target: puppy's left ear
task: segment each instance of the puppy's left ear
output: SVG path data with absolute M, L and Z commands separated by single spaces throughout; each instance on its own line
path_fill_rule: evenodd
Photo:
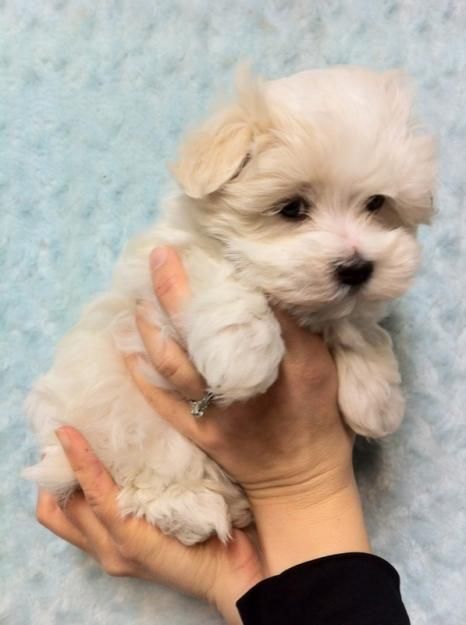
M 262 86 L 257 80 L 253 82 L 250 77 L 244 75 L 239 78 L 237 102 L 217 114 L 200 128 L 189 136 L 181 148 L 178 161 L 170 166 L 170 170 L 188 196 L 198 200 L 216 191 L 227 182 L 237 176 L 250 157 L 259 136 L 264 134 L 269 126 L 270 119 L 263 95 Z
M 437 173 L 436 144 L 432 136 L 427 133 L 419 122 L 413 110 L 414 90 L 408 75 L 401 70 L 388 70 L 381 75 L 386 96 L 390 104 L 390 113 L 396 116 L 397 120 L 402 122 L 403 133 L 400 137 L 398 143 L 399 149 L 404 151 L 404 165 L 406 186 L 402 190 L 401 194 L 404 201 L 399 204 L 402 218 L 411 225 L 429 224 L 436 211 L 434 206 L 433 195 Z

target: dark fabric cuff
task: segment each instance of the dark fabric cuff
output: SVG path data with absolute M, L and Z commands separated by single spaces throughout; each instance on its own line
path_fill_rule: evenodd
M 375 555 L 363 553 L 345 553 L 321 558 L 295 566 L 278 575 L 261 581 L 238 600 L 237 605 L 244 625 L 409 625 L 410 622 L 402 601 L 400 591 L 400 578 L 393 566 L 383 559 Z

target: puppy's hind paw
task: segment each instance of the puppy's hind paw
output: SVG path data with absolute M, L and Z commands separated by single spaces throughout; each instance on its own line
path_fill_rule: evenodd
M 148 489 L 141 489 L 131 486 L 126 486 L 120 493 L 118 499 L 120 509 L 124 515 L 131 514 L 140 517 L 144 517 L 147 521 L 156 526 L 164 533 L 175 537 L 184 544 L 189 546 L 206 540 L 215 533 L 224 544 L 230 539 L 231 521 L 225 500 L 222 495 L 206 488 L 195 488 L 191 489 L 175 483 L 159 494 Z
M 27 467 L 22 470 L 21 475 L 24 479 L 30 480 L 35 482 L 41 487 L 49 491 L 62 498 L 75 489 L 77 482 L 76 478 L 66 457 L 62 448 L 57 445 L 49 445 L 44 450 L 44 455 L 40 462 L 32 466 Z

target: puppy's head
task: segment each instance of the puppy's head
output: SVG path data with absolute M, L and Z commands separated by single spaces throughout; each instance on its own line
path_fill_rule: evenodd
M 430 221 L 435 168 L 433 140 L 419 129 L 412 116 L 410 94 L 402 76 L 396 72 L 377 73 L 358 68 L 339 67 L 326 70 L 310 71 L 267 83 L 242 82 L 236 103 L 218 114 L 187 140 L 172 171 L 189 199 L 190 208 L 206 232 L 224 244 L 225 253 L 248 283 L 266 292 L 286 306 L 330 317 L 345 315 L 368 302 L 379 302 L 397 297 L 406 290 L 416 270 L 419 253 L 415 237 L 417 225 Z

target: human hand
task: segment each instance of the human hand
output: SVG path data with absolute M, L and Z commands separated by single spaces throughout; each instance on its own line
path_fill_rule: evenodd
M 299 494 L 309 481 L 329 472 L 346 473 L 351 467 L 352 436 L 343 425 L 337 405 L 337 379 L 335 365 L 322 339 L 297 325 L 290 317 L 277 310 L 287 350 L 278 379 L 268 392 L 249 401 L 235 404 L 227 408 L 211 405 L 202 419 L 196 419 L 190 415 L 189 405 L 185 398 L 198 399 L 204 394 L 205 383 L 184 351 L 172 340 L 164 337 L 160 329 L 149 323 L 143 305 L 138 307 L 137 322 L 140 333 L 153 366 L 180 391 L 178 395 L 152 385 L 138 367 L 139 356 L 127 357 L 127 363 L 137 385 L 154 408 L 179 431 L 192 440 L 227 470 L 232 477 L 241 483 L 252 501 L 266 497 Z M 162 265 L 156 262 L 152 274 L 155 290 L 161 304 L 176 325 L 190 296 L 190 290 L 186 274 L 175 250 L 164 248 L 166 259 Z
M 245 489 L 254 513 L 269 572 L 276 572 L 297 561 L 340 551 L 368 551 L 368 544 L 352 467 L 352 435 L 342 422 L 337 405 L 337 379 L 335 365 L 322 339 L 297 325 L 290 317 L 276 310 L 287 351 L 277 381 L 266 393 L 247 402 L 223 408 L 211 404 L 201 420 L 191 416 L 188 402 L 183 398 L 199 399 L 204 394 L 205 384 L 182 348 L 147 321 L 144 308 L 140 306 L 137 315 L 138 328 L 152 364 L 177 389 L 178 394 L 153 386 L 144 376 L 138 366 L 138 356 L 128 357 L 127 363 L 136 384 L 157 413 L 219 463 Z M 173 249 L 162 248 L 151 255 L 151 270 L 155 291 L 160 302 L 176 324 L 190 296 L 189 284 L 181 262 Z M 305 529 L 311 524 L 315 535 L 304 550 L 301 540 Z M 277 550 L 277 539 L 280 535 L 283 539 Z M 293 545 L 293 535 L 300 538 Z
M 229 625 L 240 625 L 241 620 L 235 606 L 237 600 L 263 577 L 256 550 L 243 532 L 235 531 L 229 545 L 224 545 L 215 537 L 202 544 L 191 547 L 186 547 L 173 538 L 165 535 L 143 520 L 130 517 L 122 518 L 117 505 L 118 488 L 105 468 L 95 456 L 85 438 L 73 427 L 61 427 L 57 434 L 82 490 L 73 494 L 61 508 L 53 495 L 44 491 L 39 492 L 36 515 L 40 523 L 59 536 L 83 550 L 95 558 L 108 573 L 115 576 L 131 576 L 164 583 L 192 595 L 205 599 L 216 606 Z

